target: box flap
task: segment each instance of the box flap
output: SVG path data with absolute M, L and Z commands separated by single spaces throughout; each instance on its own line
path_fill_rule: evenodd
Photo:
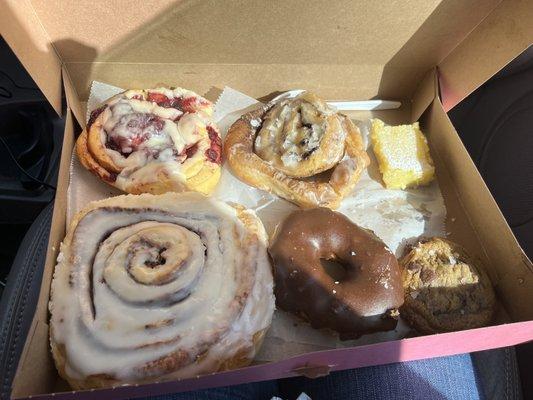
M 41 0 L 32 0 L 32 5 L 66 66 L 76 90 L 83 100 L 87 97 L 90 81 L 96 79 L 120 86 L 151 86 L 162 83 L 185 86 L 202 92 L 214 85 L 222 86 L 226 84 L 253 95 L 262 95 L 274 90 L 303 87 L 319 90 L 324 97 L 368 98 L 377 96 L 393 98 L 409 98 L 428 70 L 436 65 L 498 4 L 500 0 L 472 0 L 467 7 L 462 0 L 417 0 L 384 2 L 314 1 L 297 0 L 270 4 L 260 0 L 222 2 L 218 1 L 146 1 L 142 2 L 95 0 L 90 2 Z
M 465 40 L 447 56 L 439 66 L 442 95 L 445 111 L 449 110 L 504 67 L 533 43 L 533 5 L 531 0 L 504 0 L 471 33 Z
M 66 102 L 67 102 L 67 106 L 73 113 L 76 119 L 81 126 L 85 126 L 86 118 L 84 112 L 84 108 L 80 102 L 79 97 L 76 92 L 73 85 L 70 77 L 67 70 L 63 66 L 62 71 L 62 76 L 64 85 Z
M 31 4 L 28 0 L 5 0 L 0 2 L 0 32 L 3 37 L 39 87 L 57 113 L 61 115 L 61 62 L 50 42 L 50 41 Z

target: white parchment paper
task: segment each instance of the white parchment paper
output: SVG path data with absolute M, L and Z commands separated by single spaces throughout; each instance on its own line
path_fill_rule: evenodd
M 373 230 L 397 256 L 401 255 L 404 245 L 421 236 L 445 236 L 444 224 L 446 212 L 442 195 L 436 181 L 425 187 L 408 190 L 388 190 L 383 187 L 375 158 L 369 148 L 371 164 L 363 174 L 353 193 L 342 201 L 339 211 L 361 226 Z M 308 352 L 343 347 L 348 347 L 402 338 L 410 331 L 401 319 L 396 330 L 364 336 L 358 340 L 340 341 L 335 333 L 323 330 L 316 330 L 289 314 L 277 309 L 273 321 L 260 352 L 256 358 L 256 362 L 275 361 Z M 221 178 L 213 196 L 225 201 L 237 202 L 255 211 L 263 222 L 268 233 L 272 234 L 277 224 L 297 206 L 275 196 L 247 185 L 233 176 L 225 164 Z M 73 153 L 71 164 L 67 206 L 68 221 L 90 201 L 117 195 L 121 192 L 104 183 L 84 169 Z M 257 100 L 226 86 L 215 104 L 214 118 L 220 129 L 223 139 L 228 129 L 244 112 L 257 106 Z M 87 107 L 87 114 L 106 99 L 122 91 L 122 89 L 94 81 Z M 357 122 L 364 140 L 368 144 L 369 121 Z

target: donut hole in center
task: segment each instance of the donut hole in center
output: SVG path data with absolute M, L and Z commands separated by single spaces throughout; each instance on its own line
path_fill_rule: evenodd
M 332 280 L 336 282 L 340 282 L 344 281 L 347 277 L 348 273 L 346 264 L 337 258 L 333 258 L 325 259 L 321 258 L 320 261 L 323 268 L 326 273 L 330 276 Z

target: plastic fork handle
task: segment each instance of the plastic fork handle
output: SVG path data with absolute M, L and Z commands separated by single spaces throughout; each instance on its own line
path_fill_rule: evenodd
M 335 107 L 340 111 L 345 110 L 345 111 L 352 110 L 380 110 L 397 109 L 401 107 L 401 102 L 397 101 L 385 100 L 370 100 L 366 101 L 327 101 L 328 104 Z

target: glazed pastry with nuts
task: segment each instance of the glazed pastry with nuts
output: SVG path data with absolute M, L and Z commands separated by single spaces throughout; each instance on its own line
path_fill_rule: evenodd
M 195 191 L 205 194 L 211 194 L 218 182 L 221 172 L 221 140 L 216 126 L 211 120 L 213 106 L 211 102 L 191 91 L 179 88 L 173 89 L 159 88 L 147 90 L 128 90 L 109 99 L 92 112 L 85 129 L 77 140 L 76 151 L 82 165 L 105 182 L 126 192 L 134 194 L 147 193 L 158 194 L 169 192 Z
M 402 274 L 405 293 L 405 301 L 400 314 L 420 333 L 428 334 L 476 328 L 486 325 L 490 322 L 493 314 L 495 302 L 495 295 L 489 279 L 482 266 L 475 263 L 462 247 L 450 241 L 435 237 L 421 242 L 410 249 L 400 261 L 403 270 Z
M 361 137 L 357 128 L 349 118 L 340 114 L 311 92 L 305 92 L 294 98 L 280 101 L 274 104 L 269 104 L 244 115 L 231 126 L 225 140 L 225 156 L 234 174 L 243 181 L 257 188 L 273 193 L 302 207 L 307 208 L 321 206 L 331 208 L 337 208 L 341 200 L 353 190 L 362 172 L 369 165 L 369 159 L 364 149 Z

